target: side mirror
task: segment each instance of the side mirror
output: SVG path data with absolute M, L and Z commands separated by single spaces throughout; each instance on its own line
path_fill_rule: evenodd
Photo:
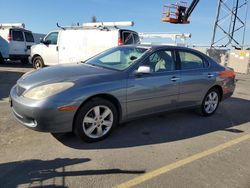
M 135 73 L 136 75 L 149 74 L 151 73 L 150 67 L 148 66 L 139 66 L 139 67 Z
M 44 39 L 42 38 L 40 38 L 40 43 L 43 43 L 44 41 Z
M 51 44 L 51 40 L 43 40 L 43 44 L 47 45 Z

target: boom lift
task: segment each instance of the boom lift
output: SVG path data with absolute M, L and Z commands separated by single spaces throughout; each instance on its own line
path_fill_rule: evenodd
M 213 35 L 211 44 L 211 48 L 224 48 L 230 46 L 234 47 L 238 49 L 244 49 L 244 44 L 246 28 L 247 17 L 248 9 L 248 0 L 216 0 L 218 1 L 216 17 L 213 31 Z M 187 2 L 178 0 L 175 4 L 163 5 L 162 20 L 164 22 L 172 23 L 177 24 L 190 24 L 189 18 L 195 8 L 200 1 L 201 0 L 192 0 L 190 6 L 187 6 Z
M 193 0 L 188 8 L 187 3 L 188 2 L 183 1 L 179 1 L 175 4 L 165 5 L 163 5 L 162 19 L 163 22 L 167 22 L 177 24 L 189 24 L 190 22 L 188 19 L 199 2 L 199 0 Z

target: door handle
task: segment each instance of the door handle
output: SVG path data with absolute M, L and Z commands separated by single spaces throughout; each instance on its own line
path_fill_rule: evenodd
M 208 73 L 208 78 L 210 78 L 214 77 L 214 75 L 210 73 Z
M 181 78 L 177 77 L 175 77 L 175 76 L 171 78 L 171 81 L 175 82 Z

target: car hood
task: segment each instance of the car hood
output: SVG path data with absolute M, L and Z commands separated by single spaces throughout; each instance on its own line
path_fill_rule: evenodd
M 97 80 L 101 80 L 103 76 L 112 75 L 118 72 L 116 71 L 115 71 L 94 66 L 81 63 L 77 63 L 75 64 L 68 64 L 49 67 L 44 68 L 37 70 L 32 71 L 25 74 L 19 79 L 17 83 L 21 86 L 27 89 L 31 88 L 35 86 L 53 83 L 60 82 L 73 82 L 75 83 L 80 82 L 84 80 L 85 82 L 91 80 L 92 80 L 92 82 Z

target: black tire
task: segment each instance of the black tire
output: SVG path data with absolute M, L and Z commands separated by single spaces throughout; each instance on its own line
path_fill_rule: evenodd
M 21 59 L 21 63 L 24 64 L 28 64 L 29 62 L 28 58 L 23 58 L 25 59 Z
M 213 88 L 209 90 L 205 96 L 201 105 L 199 109 L 198 110 L 199 114 L 201 114 L 203 116 L 210 116 L 214 114 L 218 108 L 221 100 L 221 95 L 218 89 L 214 88 Z M 211 108 L 211 112 L 208 112 L 208 110 L 206 110 L 206 106 L 207 108 L 209 104 L 206 104 L 206 102 L 209 98 L 209 96 L 211 93 L 215 93 L 217 96 L 217 104 L 215 108 Z M 215 99 L 214 102 L 215 104 Z
M 0 55 L 0 64 L 6 63 L 5 62 L 4 57 L 3 59 L 1 52 Z
M 44 63 L 43 59 L 39 56 L 36 56 L 33 60 L 32 62 L 34 70 L 35 69 L 43 68 L 45 66 Z
M 75 118 L 73 130 L 76 135 L 80 137 L 83 141 L 88 142 L 96 142 L 102 140 L 111 134 L 111 133 L 117 125 L 118 123 L 118 113 L 116 108 L 114 104 L 111 102 L 107 100 L 100 98 L 95 98 L 85 103 L 78 111 Z M 100 125 L 101 121 L 98 124 L 96 120 L 95 123 L 86 123 L 86 124 L 83 122 L 86 117 L 93 112 L 94 113 L 95 112 L 91 110 L 95 107 L 99 107 L 100 105 L 100 118 L 105 113 L 101 111 L 101 107 L 108 107 L 109 111 L 110 109 L 112 113 L 113 114 L 108 116 L 112 116 L 112 121 L 113 119 L 111 126 L 101 125 Z M 97 130 L 100 126 L 102 130 L 103 131 L 107 131 L 106 133 L 99 137 L 95 137 L 93 138 L 90 134 L 90 136 L 85 133 L 90 127 L 95 127 L 91 133 L 98 135 Z M 96 117 L 93 113 L 93 120 Z M 103 120 L 107 121 L 105 119 L 105 118 Z M 88 126 L 88 128 L 84 127 Z M 86 129 L 86 130 L 83 129 L 87 128 Z

